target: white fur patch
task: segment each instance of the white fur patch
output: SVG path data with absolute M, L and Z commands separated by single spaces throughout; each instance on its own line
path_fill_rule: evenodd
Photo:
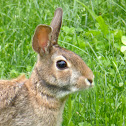
M 79 90 L 79 89 L 75 87 L 71 87 L 71 92 L 75 92 Z
M 56 97 L 58 98 L 62 98 L 66 96 L 72 92 L 70 91 L 61 91 L 57 93 Z
M 57 98 L 62 98 L 66 96 L 79 90 L 79 89 L 75 87 L 71 87 L 70 90 L 71 91 L 61 91 L 57 93 Z

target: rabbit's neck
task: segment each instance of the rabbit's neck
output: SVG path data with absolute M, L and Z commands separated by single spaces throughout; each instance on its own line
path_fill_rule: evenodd
M 36 94 L 36 98 L 39 100 L 35 100 L 40 102 L 38 103 L 43 105 L 41 106 L 45 106 L 54 109 L 58 109 L 60 110 L 64 104 L 66 100 L 66 97 L 62 99 L 57 99 L 54 94 L 55 94 L 56 89 L 55 91 L 55 89 L 58 87 L 53 86 L 49 87 L 51 86 L 43 80 L 39 75 L 36 68 L 35 68 L 32 74 L 30 80 L 29 78 L 30 83 L 28 85 L 30 84 L 29 89 L 30 87 L 30 92 L 32 92 L 35 96 Z
M 54 124 L 56 126 L 60 126 L 60 125 L 62 121 L 62 115 L 66 98 L 61 100 L 62 99 L 58 99 L 54 97 L 52 93 L 50 93 L 50 89 L 48 89 L 48 87 L 45 81 L 44 80 L 40 80 L 40 77 L 39 79 L 37 72 L 36 74 L 36 70 L 34 70 L 29 81 L 28 80 L 26 84 L 28 91 L 29 89 L 29 95 L 33 95 L 32 96 L 30 100 L 32 103 L 33 109 L 35 113 L 35 115 L 38 115 L 40 119 L 42 119 L 46 120 L 45 122 L 50 118 L 49 122 L 47 122 L 47 126 L 50 126 L 50 124 Z M 43 123 L 40 124 L 44 125 Z

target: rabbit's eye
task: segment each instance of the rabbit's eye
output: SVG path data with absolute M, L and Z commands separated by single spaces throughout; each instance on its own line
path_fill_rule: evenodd
M 58 69 L 62 69 L 60 70 L 67 68 L 67 64 L 66 61 L 62 60 L 58 60 L 60 61 L 57 61 L 56 65 Z

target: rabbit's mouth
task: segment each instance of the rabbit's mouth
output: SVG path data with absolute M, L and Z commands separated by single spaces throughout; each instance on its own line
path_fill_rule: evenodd
M 64 87 L 60 88 L 59 93 L 58 91 L 56 95 L 57 97 L 58 98 L 62 98 L 69 95 L 70 94 L 74 93 L 75 92 L 82 91 L 82 90 L 90 88 L 94 86 L 94 82 L 90 82 L 89 80 L 85 78 L 81 84 L 81 80 L 79 83 L 79 84 L 74 85 L 70 85 L 69 87 L 62 88 Z M 84 81 L 85 79 L 85 83 Z M 82 85 L 82 83 L 83 83 L 83 84 Z M 64 91 L 64 89 L 65 89 L 65 90 Z

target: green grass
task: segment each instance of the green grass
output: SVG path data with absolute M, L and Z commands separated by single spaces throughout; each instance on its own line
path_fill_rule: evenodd
M 66 0 L 22 0 L 0 0 L 0 77 L 3 79 L 7 78 L 9 79 L 17 76 L 22 73 L 26 73 L 27 76 L 30 76 L 32 70 L 36 60 L 36 54 L 33 52 L 31 44 L 32 37 L 36 26 L 39 24 L 45 24 L 49 25 L 52 19 L 54 12 L 57 7 L 62 7 L 64 11 L 63 19 L 63 23 L 59 39 L 59 43 L 61 46 L 73 51 L 80 55 L 88 65 L 93 71 L 95 76 L 95 87 L 91 89 L 71 95 L 66 104 L 63 116 L 63 126 L 126 126 L 126 61 L 124 55 L 120 50 L 121 46 L 123 45 L 121 40 L 122 36 L 126 36 L 126 0 L 89 0 L 91 1 L 83 0 Z

